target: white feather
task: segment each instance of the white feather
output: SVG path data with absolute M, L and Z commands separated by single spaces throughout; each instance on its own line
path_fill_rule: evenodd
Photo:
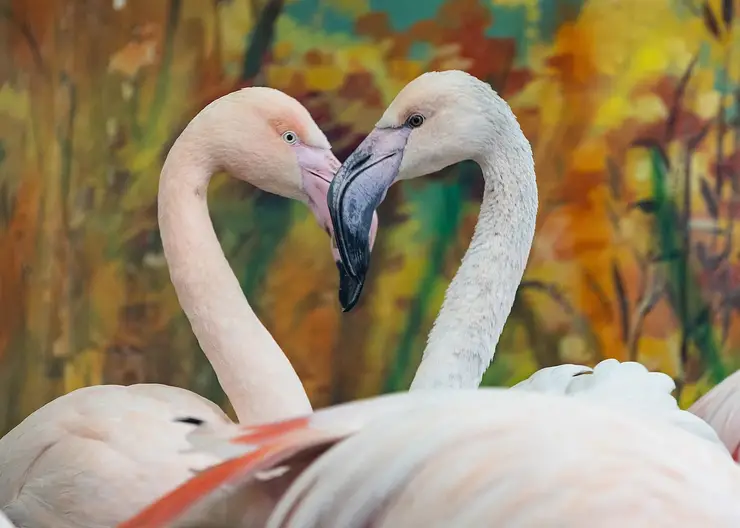
M 0 528 L 16 528 L 4 514 L 0 510 Z
M 516 385 L 511 389 L 566 395 L 587 400 L 596 404 L 630 411 L 659 422 L 665 422 L 696 435 L 727 451 L 714 429 L 702 419 L 687 411 L 681 410 L 673 394 L 675 383 L 668 375 L 658 372 L 650 372 L 642 364 L 635 362 L 620 362 L 615 359 L 602 360 L 592 370 L 585 366 L 565 365 L 542 369 L 526 380 Z

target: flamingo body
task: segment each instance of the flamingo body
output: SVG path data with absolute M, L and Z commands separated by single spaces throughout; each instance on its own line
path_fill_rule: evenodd
M 173 421 L 184 413 L 210 423 L 227 424 L 232 423 L 219 407 L 194 393 L 174 387 L 152 384 L 141 384 L 127 387 L 107 385 L 82 388 L 56 399 L 35 412 L 0 440 L 0 489 L 0 503 L 8 516 L 19 521 L 19 528 L 45 526 L 76 528 L 89 525 L 92 518 L 98 526 L 112 526 L 149 502 L 187 480 L 195 470 L 202 470 L 218 460 L 207 453 L 188 452 L 187 435 L 193 426 Z
M 671 424 L 672 406 L 660 422 L 634 413 L 629 407 L 603 406 L 603 396 L 589 390 L 570 397 L 505 389 L 455 390 L 442 389 L 390 395 L 320 410 L 307 417 L 251 428 L 205 424 L 195 427 L 190 439 L 196 449 L 211 453 L 225 462 L 200 474 L 120 527 L 196 526 L 205 521 L 230 526 L 300 527 L 493 526 L 524 528 L 545 526 L 606 527 L 736 526 L 740 519 L 740 471 L 723 449 Z M 653 400 L 653 417 L 660 416 L 661 403 Z

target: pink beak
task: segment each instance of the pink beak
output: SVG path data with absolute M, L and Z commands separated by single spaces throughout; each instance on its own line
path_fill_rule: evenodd
M 303 188 L 308 196 L 308 204 L 318 223 L 331 236 L 331 249 L 334 260 L 338 265 L 341 261 L 340 255 L 337 248 L 335 235 L 329 211 L 327 200 L 327 194 L 332 181 L 341 164 L 330 150 L 317 148 L 304 145 L 297 145 L 297 152 L 298 162 L 301 169 Z M 372 249 L 377 234 L 378 222 L 377 213 L 374 213 L 369 234 L 370 242 L 370 248 Z

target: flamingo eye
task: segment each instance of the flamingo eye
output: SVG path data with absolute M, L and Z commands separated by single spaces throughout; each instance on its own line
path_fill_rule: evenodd
M 424 116 L 420 114 L 417 113 L 410 115 L 406 122 L 407 125 L 412 128 L 417 128 L 421 126 L 424 122 Z
M 296 143 L 298 139 L 298 137 L 296 133 L 292 131 L 287 131 L 282 134 L 282 138 L 287 144 L 291 145 Z

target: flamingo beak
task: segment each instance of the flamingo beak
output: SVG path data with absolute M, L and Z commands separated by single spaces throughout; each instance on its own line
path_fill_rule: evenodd
M 331 237 L 332 253 L 339 272 L 339 296 L 343 306 L 354 298 L 353 306 L 359 298 L 363 283 L 355 279 L 346 269 L 343 265 L 337 243 L 337 239 L 327 201 L 327 196 L 333 179 L 341 164 L 330 150 L 322 149 L 301 145 L 298 151 L 298 158 L 301 171 L 303 188 L 308 198 L 308 204 L 317 221 Z M 369 223 L 369 251 L 371 251 L 375 240 L 378 224 L 377 214 L 373 211 Z
M 340 260 L 339 264 L 340 275 L 348 286 L 344 291 L 340 288 L 339 297 L 344 311 L 350 311 L 359 300 L 369 267 L 371 251 L 375 236 L 376 210 L 385 197 L 388 189 L 396 180 L 403 156 L 403 152 L 410 132 L 409 128 L 376 128 L 354 151 L 340 168 L 333 180 L 328 192 L 328 205 Z

